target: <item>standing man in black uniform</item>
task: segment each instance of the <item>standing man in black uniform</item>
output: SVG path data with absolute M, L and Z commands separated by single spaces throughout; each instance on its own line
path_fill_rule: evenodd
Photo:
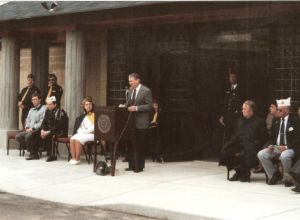
M 51 96 L 53 97 L 47 98 L 47 108 L 44 119 L 41 126 L 41 138 L 46 141 L 45 142 L 47 148 L 50 153 L 49 156 L 46 161 L 49 162 L 57 160 L 56 150 L 54 147 L 53 140 L 54 136 L 58 137 L 59 136 L 67 136 L 68 134 L 68 117 L 65 111 L 59 107 L 58 107 L 55 96 Z
M 18 106 L 21 110 L 22 108 L 21 120 L 22 126 L 24 130 L 25 122 L 25 121 L 30 109 L 34 106 L 33 105 L 31 101 L 31 98 L 33 94 L 40 94 L 40 92 L 39 88 L 34 85 L 35 78 L 33 74 L 29 74 L 27 77 L 27 86 L 21 90 L 21 92 L 18 97 Z
M 54 96 L 55 96 L 58 107 L 60 107 L 61 103 L 60 103 L 62 95 L 63 95 L 63 90 L 61 86 L 57 84 L 57 78 L 55 74 L 49 74 L 48 79 L 48 87 L 47 94 L 44 95 L 44 99 L 46 103 L 47 98 Z
M 230 87 L 226 90 L 221 109 L 221 115 L 219 119 L 219 121 L 224 127 L 224 138 L 223 143 L 227 141 L 232 137 L 235 132 L 237 121 L 241 114 L 240 114 L 243 101 L 243 98 L 240 86 L 238 83 L 237 76 L 236 72 L 231 68 L 230 67 L 228 71 L 229 77 L 229 79 Z

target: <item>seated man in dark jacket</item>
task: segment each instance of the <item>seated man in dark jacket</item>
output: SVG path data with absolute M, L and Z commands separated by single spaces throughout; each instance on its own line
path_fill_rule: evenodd
M 47 109 L 43 122 L 41 126 L 41 138 L 45 140 L 45 143 L 50 154 L 46 161 L 49 162 L 56 160 L 57 160 L 56 151 L 54 148 L 53 144 L 53 140 L 54 136 L 58 137 L 59 136 L 67 136 L 68 132 L 68 117 L 65 111 L 57 106 L 56 99 L 53 95 L 52 97 L 48 98 L 47 99 Z
M 242 110 L 243 117 L 239 118 L 237 124 L 237 128 L 234 136 L 225 144 L 224 148 L 221 153 L 220 161 L 219 165 L 227 166 L 228 170 L 235 169 L 236 173 L 228 180 L 233 181 L 249 182 L 251 173 L 250 170 L 258 164 L 257 153 L 261 146 L 266 142 L 267 138 L 267 132 L 264 120 L 261 119 L 255 115 L 256 106 L 254 102 L 250 100 L 248 100 L 243 103 Z

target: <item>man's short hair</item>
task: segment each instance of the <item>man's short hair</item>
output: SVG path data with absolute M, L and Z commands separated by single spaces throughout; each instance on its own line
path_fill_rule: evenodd
M 256 109 L 257 109 L 255 102 L 251 100 L 247 100 L 243 103 L 246 105 L 248 105 L 251 110 L 255 113 L 256 113 Z
M 41 95 L 38 93 L 36 92 L 32 94 L 31 97 L 31 98 L 38 97 L 36 98 L 41 99 Z
M 128 75 L 130 76 L 128 77 L 136 79 L 137 81 L 137 79 L 141 80 L 141 78 L 140 74 L 136 73 L 132 73 Z
M 34 81 L 35 77 L 33 74 L 32 74 L 28 74 L 27 79 L 33 79 Z
M 48 79 L 53 78 L 56 80 L 57 80 L 57 78 L 55 74 L 53 73 L 48 75 Z

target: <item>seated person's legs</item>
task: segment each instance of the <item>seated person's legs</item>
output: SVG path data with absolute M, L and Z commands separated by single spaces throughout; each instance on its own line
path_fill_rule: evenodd
M 28 149 L 30 153 L 30 157 L 26 159 L 32 158 L 30 159 L 39 159 L 38 150 L 39 144 L 41 139 L 39 135 L 39 131 L 32 131 L 34 132 L 30 132 L 25 135 L 25 143 L 27 147 L 28 145 Z
M 255 148 L 253 149 L 244 149 L 240 154 L 240 181 L 243 182 L 249 182 L 250 180 L 251 172 L 251 168 L 253 168 L 257 166 L 258 164 L 257 153 L 255 149 Z
M 294 156 L 295 155 L 293 150 L 292 149 L 288 149 L 284 151 L 283 151 L 280 156 L 280 159 L 283 166 L 283 169 L 284 175 L 290 172 L 292 165 L 292 160 Z
M 70 144 L 72 159 L 69 163 L 72 164 L 79 164 L 80 162 L 80 158 L 82 147 L 85 143 L 90 141 L 94 141 L 94 134 L 90 133 L 86 134 L 80 133 L 78 133 L 73 136 L 72 136 L 70 140 Z
M 272 177 L 276 171 L 276 169 L 274 167 L 272 160 L 277 154 L 272 151 L 269 150 L 269 148 L 267 148 L 260 151 L 259 151 L 257 155 L 259 160 L 265 171 L 269 179 L 273 178 Z
M 20 145 L 24 145 L 25 143 L 25 137 L 27 133 L 24 131 L 19 132 L 16 136 L 16 141 L 20 143 Z
M 230 170 L 235 169 L 236 173 L 233 177 L 228 180 L 232 181 L 236 181 L 239 180 L 240 175 L 240 171 L 239 167 L 240 163 L 240 159 L 236 156 L 238 155 L 240 151 L 240 147 L 238 146 L 232 146 L 232 147 L 222 150 L 220 157 L 220 160 L 219 165 L 221 165 L 226 166 L 228 170 Z

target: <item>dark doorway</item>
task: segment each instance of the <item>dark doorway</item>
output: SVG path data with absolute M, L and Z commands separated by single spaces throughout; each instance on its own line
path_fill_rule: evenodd
M 227 71 L 228 67 L 233 66 L 237 69 L 240 79 L 240 83 L 244 90 L 244 93 L 247 99 L 252 99 L 257 103 L 260 110 L 260 115 L 264 117 L 268 104 L 267 98 L 269 94 L 268 81 L 268 65 L 266 53 L 248 52 L 224 52 L 209 50 L 202 53 L 204 54 L 184 55 L 168 55 L 136 58 L 134 64 L 136 70 L 143 73 L 144 83 L 152 89 L 154 98 L 159 99 L 162 109 L 161 120 L 162 136 L 162 144 L 167 160 L 182 160 L 197 159 L 216 160 L 222 145 L 222 128 L 218 122 L 219 113 L 219 107 L 228 81 L 227 76 Z

